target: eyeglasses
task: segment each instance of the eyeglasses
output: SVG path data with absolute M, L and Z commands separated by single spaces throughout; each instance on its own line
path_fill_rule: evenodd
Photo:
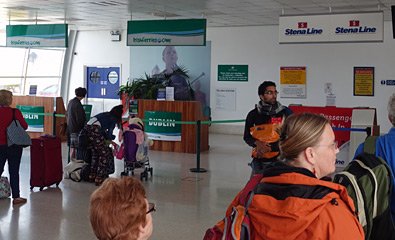
M 324 146 L 329 147 L 330 147 L 335 150 L 338 149 L 338 143 L 339 142 L 335 141 L 334 142 L 328 145 L 314 145 L 318 147 L 322 146 L 326 147 Z
M 271 95 L 276 95 L 280 92 L 276 91 L 274 91 L 268 90 L 270 91 L 265 91 L 264 94 Z
M 148 214 L 152 212 L 155 212 L 156 211 L 155 204 L 153 203 L 148 203 L 149 207 L 147 212 L 145 213 Z

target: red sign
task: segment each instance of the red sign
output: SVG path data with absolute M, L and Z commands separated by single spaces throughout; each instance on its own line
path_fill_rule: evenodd
M 358 27 L 360 25 L 360 21 L 358 20 L 350 20 L 349 22 L 349 26 L 352 27 Z
M 331 121 L 332 127 L 339 128 L 351 128 L 351 121 L 353 108 L 347 108 L 325 107 L 301 106 L 289 106 L 290 109 L 295 113 L 307 112 L 319 114 L 324 116 Z M 336 142 L 337 140 L 340 146 L 346 142 L 350 140 L 350 131 L 338 131 L 334 130 Z
M 307 22 L 298 22 L 298 28 L 307 28 Z

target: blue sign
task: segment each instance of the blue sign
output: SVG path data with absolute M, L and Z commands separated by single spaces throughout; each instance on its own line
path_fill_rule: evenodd
M 87 67 L 86 73 L 87 79 L 86 78 L 87 86 L 87 98 L 92 98 L 113 99 L 119 99 L 118 92 L 120 84 L 120 67 Z
M 395 80 L 386 80 L 386 85 L 389 85 L 394 86 L 395 84 Z

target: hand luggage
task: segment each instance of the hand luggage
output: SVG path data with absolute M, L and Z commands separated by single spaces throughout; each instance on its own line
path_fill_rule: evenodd
M 31 191 L 34 187 L 39 187 L 41 192 L 44 187 L 48 187 L 54 184 L 56 184 L 57 187 L 62 180 L 63 175 L 63 171 L 61 149 L 61 141 L 59 137 L 53 136 L 41 136 L 41 137 L 32 139 L 31 154 L 31 168 L 30 187 Z

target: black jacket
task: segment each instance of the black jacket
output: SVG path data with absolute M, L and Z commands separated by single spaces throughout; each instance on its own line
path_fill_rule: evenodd
M 76 97 L 69 101 L 67 108 L 66 118 L 67 122 L 67 129 L 69 134 L 73 133 L 77 133 L 81 131 L 85 124 L 86 120 L 86 115 L 80 100 Z

